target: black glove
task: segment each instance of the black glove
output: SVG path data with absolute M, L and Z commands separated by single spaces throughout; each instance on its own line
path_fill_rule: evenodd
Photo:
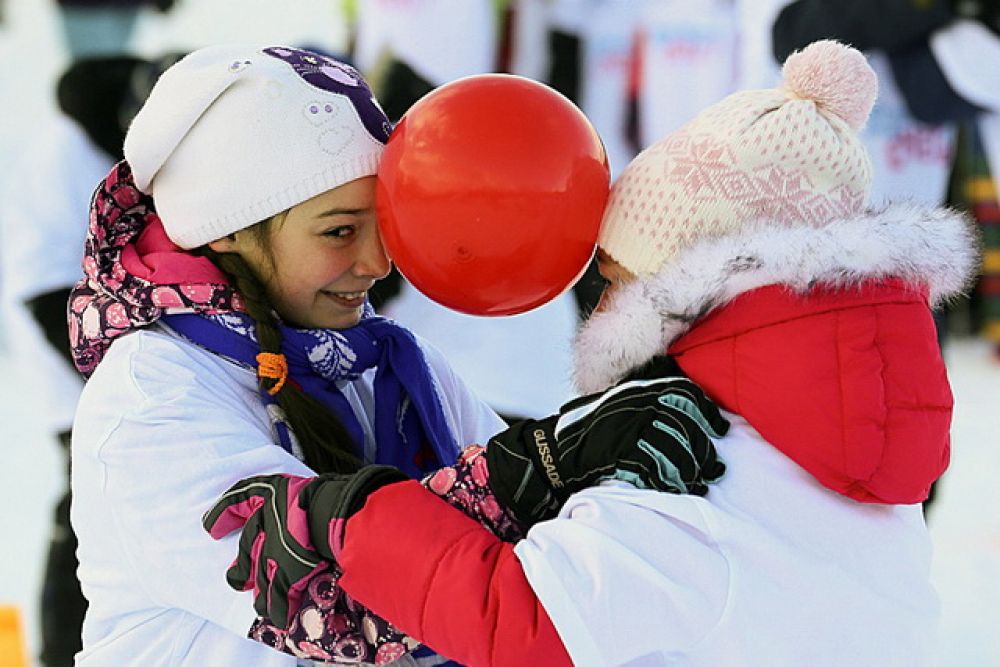
M 607 479 L 619 479 L 646 488 L 676 493 L 706 494 L 707 484 L 721 477 L 726 467 L 717 457 L 712 438 L 724 436 L 729 426 L 716 407 L 693 382 L 680 376 L 643 380 L 630 380 L 601 393 L 583 397 L 563 405 L 558 414 L 542 420 L 523 420 L 491 438 L 486 454 L 491 488 L 498 499 L 527 527 L 555 516 L 570 494 Z
M 301 604 L 302 594 L 312 575 L 330 566 L 339 552 L 346 521 L 363 506 L 369 494 L 385 485 L 406 480 L 406 475 L 391 466 L 370 465 L 353 474 L 326 474 L 311 478 L 280 474 L 258 476 L 245 479 L 232 486 L 203 517 L 203 527 L 217 540 L 238 529 L 242 529 L 238 558 L 226 573 L 229 586 L 240 591 L 254 589 L 254 610 L 282 628 L 287 627 L 289 610 L 297 610 Z M 303 535 L 302 527 L 308 527 L 308 534 Z M 271 561 L 278 567 L 267 567 Z
M 665 355 L 658 355 L 653 357 L 641 365 L 634 367 L 627 373 L 619 384 L 631 380 L 644 380 L 673 377 L 678 378 L 687 377 L 673 356 Z
M 411 106 L 428 93 L 434 89 L 435 85 L 416 72 L 408 63 L 394 58 L 389 64 L 385 73 L 380 89 L 380 93 L 377 97 L 387 117 L 394 123 L 398 122 Z

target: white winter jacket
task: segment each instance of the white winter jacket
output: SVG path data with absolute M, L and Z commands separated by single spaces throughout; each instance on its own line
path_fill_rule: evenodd
M 231 484 L 247 476 L 271 473 L 312 474 L 311 469 L 276 445 L 269 413 L 259 397 L 253 373 L 162 329 L 137 331 L 117 340 L 85 387 L 73 431 L 72 462 L 72 522 L 79 539 L 80 580 L 90 604 L 83 630 L 83 650 L 76 659 L 79 666 L 167 665 L 289 667 L 297 660 L 245 638 L 255 617 L 250 594 L 233 592 L 225 581 L 225 572 L 237 551 L 238 533 L 216 543 L 203 531 L 199 518 Z M 457 378 L 437 351 L 423 345 L 450 426 L 460 445 L 482 441 L 503 428 L 503 422 Z M 366 459 L 374 454 L 370 423 L 373 371 L 342 388 L 366 429 Z
M 535 526 L 515 549 L 526 576 L 578 667 L 687 665 L 731 667 L 777 665 L 909 667 L 926 663 L 939 610 L 937 598 L 929 583 L 931 548 L 920 505 L 859 504 L 826 488 L 768 443 L 739 416 L 727 412 L 731 432 L 715 444 L 728 472 L 704 497 L 665 494 L 632 488 L 616 482 L 578 492 L 564 506 L 558 518 Z

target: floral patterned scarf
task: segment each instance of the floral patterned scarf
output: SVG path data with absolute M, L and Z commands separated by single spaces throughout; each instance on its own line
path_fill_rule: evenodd
M 85 275 L 71 291 L 68 311 L 70 342 L 75 366 L 88 379 L 103 358 L 114 339 L 133 330 L 152 324 L 166 313 L 219 313 L 245 310 L 244 302 L 219 269 L 207 259 L 180 250 L 167 237 L 150 197 L 136 189 L 129 164 L 123 161 L 115 165 L 93 195 L 83 265 Z

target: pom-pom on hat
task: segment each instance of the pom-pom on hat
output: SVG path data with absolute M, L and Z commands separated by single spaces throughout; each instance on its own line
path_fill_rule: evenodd
M 152 196 L 168 237 L 181 248 L 191 249 L 252 225 L 326 191 L 356 179 L 374 174 L 391 126 L 363 78 L 353 68 L 324 55 L 290 47 L 217 46 L 196 50 L 162 74 L 129 128 L 123 148 L 139 189 Z
M 626 168 L 614 185 L 602 222 L 599 244 L 611 257 L 635 274 L 651 274 L 693 242 L 735 233 L 749 224 L 817 227 L 860 212 L 866 204 L 871 180 L 871 163 L 857 133 L 870 114 L 877 92 L 877 78 L 861 52 L 834 41 L 819 41 L 790 56 L 784 64 L 782 85 L 775 89 L 736 92 L 698 115 L 692 121 L 640 153 Z

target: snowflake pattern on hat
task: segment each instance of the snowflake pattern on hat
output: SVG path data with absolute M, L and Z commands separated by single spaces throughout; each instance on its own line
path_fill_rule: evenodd
M 855 215 L 864 208 L 871 180 L 871 163 L 852 125 L 829 110 L 842 108 L 800 96 L 799 92 L 818 87 L 829 94 L 840 89 L 828 80 L 804 82 L 800 71 L 794 92 L 784 88 L 737 92 L 705 110 L 689 122 L 644 150 L 625 168 L 612 189 L 601 227 L 599 245 L 621 264 L 636 274 L 652 274 L 699 242 L 735 234 L 749 225 L 822 227 L 834 221 Z M 862 55 L 840 45 L 841 55 L 867 68 Z M 870 105 L 867 87 L 860 88 L 860 108 L 866 117 Z M 838 70 L 819 69 L 832 77 Z M 816 51 L 804 63 L 816 62 Z

